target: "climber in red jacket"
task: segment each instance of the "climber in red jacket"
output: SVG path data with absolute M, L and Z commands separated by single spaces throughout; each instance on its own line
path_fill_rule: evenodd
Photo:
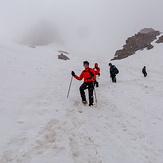
M 95 71 L 96 76 L 94 84 L 95 85 L 97 86 L 95 87 L 99 87 L 98 78 L 100 75 L 100 68 L 98 67 L 98 63 L 95 63 L 94 71 Z
M 87 103 L 84 90 L 87 89 L 88 89 L 89 95 L 89 106 L 93 106 L 93 94 L 94 84 L 93 84 L 95 80 L 96 76 L 94 70 L 95 69 L 89 68 L 89 63 L 88 61 L 84 61 L 83 64 L 84 68 L 85 66 L 85 71 L 84 69 L 79 77 L 76 75 L 75 75 L 74 71 L 71 72 L 72 76 L 78 80 L 82 80 L 84 77 L 84 83 L 81 85 L 79 91 L 80 89 L 81 99 L 82 97 L 82 102 L 83 104 L 87 104 Z

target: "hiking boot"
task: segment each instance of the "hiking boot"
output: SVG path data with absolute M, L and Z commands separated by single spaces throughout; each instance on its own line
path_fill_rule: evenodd
M 82 102 L 85 106 L 87 103 L 87 101 L 82 101 Z
M 92 103 L 90 104 L 89 105 L 89 106 L 93 106 L 93 103 Z

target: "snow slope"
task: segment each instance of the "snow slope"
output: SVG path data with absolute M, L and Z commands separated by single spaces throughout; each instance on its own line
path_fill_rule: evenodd
M 155 45 L 155 48 L 149 51 L 139 51 L 135 55 L 123 60 L 113 62 L 121 72 L 118 76 L 118 82 L 115 84 L 111 83 L 108 72 L 108 66 L 109 60 L 112 56 L 104 58 L 99 60 L 100 56 L 93 59 L 87 56 L 87 58 L 77 57 L 73 54 L 69 54 L 70 60 L 68 61 L 57 60 L 57 57 L 59 48 L 52 45 L 41 47 L 31 48 L 24 46 L 0 43 L 0 74 L 1 78 L 0 83 L 0 136 L 1 140 L 0 147 L 0 163 L 83 163 L 151 163 L 162 163 L 163 159 L 163 100 L 163 45 Z M 98 62 L 101 69 L 100 86 L 96 90 L 98 102 L 94 107 L 82 106 L 80 102 L 81 101 L 78 89 L 82 82 L 73 79 L 70 95 L 68 99 L 66 97 L 71 76 L 70 73 L 73 69 L 78 76 L 83 69 L 82 64 L 83 60 L 89 60 L 92 67 L 95 62 Z M 141 70 L 144 65 L 146 65 L 148 74 L 147 78 L 142 77 Z

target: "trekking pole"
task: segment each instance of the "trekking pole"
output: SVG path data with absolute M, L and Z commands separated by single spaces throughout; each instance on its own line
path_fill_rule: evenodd
M 95 88 L 93 78 L 92 79 L 94 90 L 95 97 L 95 101 L 97 104 L 97 100 Z
M 95 88 L 94 86 L 94 91 L 95 97 L 95 101 L 97 104 L 97 100 Z
M 68 98 L 71 86 L 73 77 L 72 75 L 71 79 L 68 91 L 67 98 Z

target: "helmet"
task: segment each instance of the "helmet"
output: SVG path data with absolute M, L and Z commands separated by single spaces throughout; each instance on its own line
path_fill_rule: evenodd
M 88 61 L 84 61 L 83 64 L 83 65 L 87 64 L 89 67 L 89 62 Z
M 95 66 L 98 66 L 98 63 L 95 63 Z
M 109 66 L 113 65 L 111 64 L 113 63 L 109 63 Z

